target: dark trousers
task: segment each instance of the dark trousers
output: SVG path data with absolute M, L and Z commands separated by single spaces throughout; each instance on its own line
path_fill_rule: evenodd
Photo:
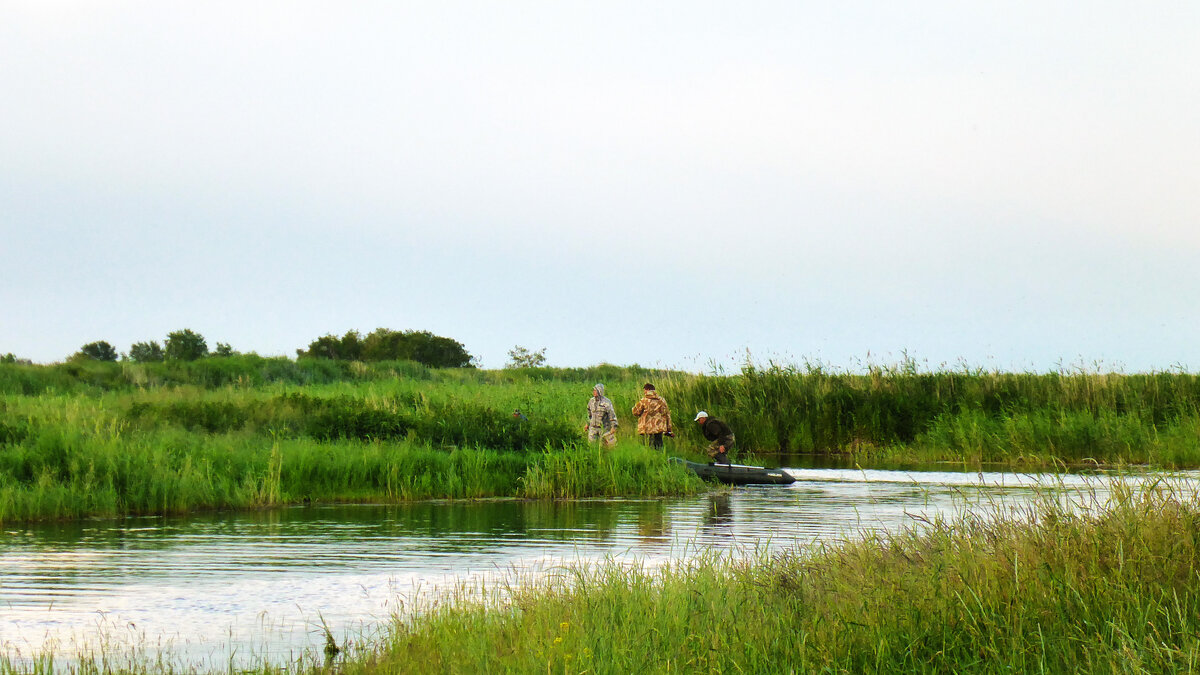
M 643 437 L 645 441 L 651 448 L 660 449 L 663 447 L 663 433 L 644 434 Z

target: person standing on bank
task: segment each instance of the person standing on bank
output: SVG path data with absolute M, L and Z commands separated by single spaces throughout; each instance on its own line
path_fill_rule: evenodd
M 585 426 L 589 442 L 600 441 L 605 448 L 615 445 L 618 422 L 614 407 L 610 399 L 604 396 L 605 390 L 604 385 L 598 383 L 594 387 L 587 406 L 588 420 Z
M 665 400 L 658 395 L 653 384 L 648 383 L 643 386 L 644 396 L 632 407 L 632 414 L 638 418 L 637 427 L 637 432 L 652 448 L 661 449 L 663 445 L 663 435 L 674 436 L 669 408 Z
M 735 438 L 733 432 L 727 424 L 720 420 L 709 417 L 707 412 L 699 411 L 694 419 L 700 426 L 704 437 L 711 442 L 707 451 L 708 455 L 715 463 L 724 464 L 730 464 L 726 453 L 734 448 Z

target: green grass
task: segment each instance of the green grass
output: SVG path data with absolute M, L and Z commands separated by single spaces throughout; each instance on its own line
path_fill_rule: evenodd
M 196 510 L 267 507 L 304 502 L 389 502 L 439 498 L 481 498 L 488 497 L 561 498 L 603 496 L 689 494 L 705 489 L 693 474 L 669 462 L 659 453 L 632 442 L 608 452 L 587 448 L 524 452 L 468 448 L 442 449 L 418 442 L 352 440 L 320 441 L 304 438 L 279 438 L 266 442 L 256 435 L 234 434 L 204 435 L 171 429 L 148 433 L 99 435 L 58 429 L 37 435 L 36 440 L 7 448 L 0 458 L 0 523 L 36 520 L 143 514 L 178 514 Z
M 699 408 L 727 421 L 738 435 L 738 459 L 776 452 L 846 455 L 861 463 L 905 461 L 993 462 L 1023 468 L 1088 464 L 1146 464 L 1167 468 L 1200 467 L 1200 378 L 1189 374 L 1009 373 L 974 371 L 922 373 L 907 365 L 855 374 L 813 368 L 747 368 L 735 375 L 700 375 L 604 365 L 588 369 L 433 369 L 407 362 L 358 363 L 240 356 L 151 364 L 80 362 L 42 366 L 0 364 L 0 521 L 258 507 L 301 500 L 394 500 L 438 497 L 523 496 L 541 498 L 668 494 L 698 489 L 656 455 L 629 450 L 601 460 L 587 451 L 581 429 L 592 384 L 605 381 L 622 422 L 619 437 L 625 447 L 635 444 L 635 421 L 629 413 L 647 379 L 655 382 L 674 412 L 678 436 L 665 453 L 700 458 L 705 444 L 691 418 Z M 529 420 L 513 418 L 519 408 Z
M 867 538 L 805 554 L 764 555 L 748 561 L 707 557 L 661 569 L 615 565 L 575 568 L 546 581 L 499 589 L 485 601 L 465 595 L 395 625 L 391 636 L 371 654 L 358 655 L 341 666 L 344 673 L 406 672 L 619 673 L 635 672 L 828 673 L 1190 672 L 1200 666 L 1200 511 L 1195 494 L 1173 493 L 1160 487 L 1121 491 L 1114 506 L 1098 514 L 1067 509 L 1048 496 L 1027 513 L 933 523 L 925 531 Z
M 1017 464 L 1143 463 L 1171 468 L 1200 467 L 1200 376 L 1183 373 L 1115 374 L 1081 372 L 1044 374 L 989 372 L 979 370 L 919 372 L 910 363 L 891 368 L 871 367 L 868 374 L 834 373 L 817 367 L 744 368 L 740 375 L 671 377 L 661 391 L 675 410 L 690 411 L 703 408 L 732 425 L 740 445 L 757 451 L 855 455 L 865 460 L 923 459 L 969 463 L 994 462 Z

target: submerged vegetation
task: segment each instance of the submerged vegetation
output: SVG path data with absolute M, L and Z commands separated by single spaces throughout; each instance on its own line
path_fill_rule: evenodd
M 575 497 L 629 494 L 675 494 L 703 489 L 690 474 L 637 445 L 631 409 L 645 381 L 653 381 L 674 411 L 678 437 L 668 443 L 667 453 L 698 456 L 703 441 L 690 419 L 698 408 L 728 422 L 736 432 L 740 454 L 805 453 L 843 456 L 855 461 L 924 460 L 1039 466 L 1091 463 L 1146 463 L 1168 468 L 1200 466 L 1200 377 L 1183 373 L 1121 374 L 1076 373 L 920 372 L 908 365 L 853 374 L 814 368 L 746 368 L 734 375 L 703 375 L 604 365 L 591 368 L 436 369 L 410 361 L 354 361 L 233 355 L 139 363 L 84 359 L 49 365 L 0 363 L 0 521 L 251 507 L 315 500 L 391 500 L 448 497 Z M 595 382 L 605 382 L 621 419 L 621 451 L 605 454 L 585 445 L 582 433 L 585 402 Z

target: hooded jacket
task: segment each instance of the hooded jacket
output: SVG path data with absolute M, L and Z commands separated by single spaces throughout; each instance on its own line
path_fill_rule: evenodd
M 587 404 L 588 418 L 588 427 L 593 428 L 601 428 L 606 430 L 617 427 L 618 423 L 614 407 L 610 399 L 604 396 L 605 390 L 603 383 L 593 386 L 599 395 L 590 397 Z

